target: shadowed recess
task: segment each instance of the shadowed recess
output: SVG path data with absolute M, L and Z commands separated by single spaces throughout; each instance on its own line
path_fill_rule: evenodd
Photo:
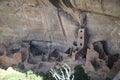
M 58 8 L 61 8 L 60 4 L 61 6 L 61 4 L 59 0 L 49 0 L 53 5 L 54 6 Z
M 71 4 L 70 0 L 62 0 L 64 4 L 68 7 L 73 8 L 72 4 Z

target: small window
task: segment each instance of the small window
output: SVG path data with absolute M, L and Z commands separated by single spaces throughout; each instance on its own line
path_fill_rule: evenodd
M 83 37 L 80 37 L 81 40 Z
M 80 46 L 82 46 L 82 43 L 80 43 Z

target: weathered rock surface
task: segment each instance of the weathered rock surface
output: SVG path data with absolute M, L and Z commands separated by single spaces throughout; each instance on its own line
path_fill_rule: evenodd
M 110 0 L 112 1 L 104 0 L 98 0 L 94 1 L 84 0 L 70 0 L 64 1 L 61 0 L 55 3 L 58 5 L 63 9 L 57 9 L 53 3 L 53 0 L 46 0 L 42 1 L 38 0 L 37 1 L 33 0 L 28 1 L 28 0 L 23 1 L 17 0 L 10 0 L 12 1 L 7 0 L 3 1 L 4 0 L 0 1 L 0 43 L 17 42 L 15 41 L 22 40 L 36 40 L 51 41 L 59 43 L 67 43 L 69 47 L 76 39 L 77 37 L 77 32 L 79 28 L 82 23 L 82 19 L 81 17 L 82 13 L 77 9 L 85 10 L 87 15 L 87 25 L 90 37 L 90 42 L 101 40 L 107 40 L 108 42 L 108 48 L 110 53 L 112 54 L 119 53 L 120 51 L 120 45 L 119 47 L 120 41 L 120 30 L 119 32 L 120 23 L 119 25 L 120 19 L 119 20 L 120 13 L 119 4 L 119 0 Z M 89 13 L 90 10 L 93 13 Z M 105 16 L 107 15 L 112 15 L 110 16 Z M 69 6 L 72 5 L 72 7 Z
M 107 41 L 107 44 L 106 44 L 108 52 L 111 54 L 115 54 L 120 52 L 119 49 L 120 51 L 120 45 L 119 47 L 120 41 L 120 37 L 119 33 L 120 29 L 119 25 L 120 27 L 119 23 L 120 19 L 115 18 L 107 16 L 95 14 L 88 13 L 87 16 L 87 25 L 90 37 L 89 42 L 92 43 L 98 41 L 103 41 L 103 40 Z
M 111 55 L 116 54 L 120 54 L 120 1 L 118 0 L 0 0 L 0 45 L 1 43 L 0 50 L 0 55 L 3 55 L 3 52 L 7 50 L 11 52 L 11 53 L 19 49 L 21 46 L 17 45 L 17 47 L 13 44 L 15 43 L 25 41 L 28 43 L 33 40 L 38 41 L 38 42 L 33 44 L 39 47 L 33 49 L 41 50 L 39 49 L 45 50 L 46 47 L 48 51 L 48 46 L 54 50 L 54 48 L 57 48 L 57 50 L 64 52 L 70 47 L 73 45 L 73 42 L 78 40 L 78 34 L 79 28 L 84 27 L 82 26 L 87 27 L 89 35 L 89 41 L 88 46 L 97 41 L 106 41 L 106 45 L 102 47 Z M 28 48 L 26 47 L 25 47 L 21 49 L 21 55 L 25 54 L 23 61 L 25 60 L 29 52 Z M 109 70 L 107 69 L 105 63 L 100 73 L 100 74 L 104 74 L 101 72 L 108 72 Z M 9 60 L 6 60 L 8 65 L 6 66 L 9 66 L 14 63 L 9 63 Z M 19 60 L 18 62 L 12 61 L 17 64 L 22 61 Z M 30 65 L 34 65 L 30 64 L 26 64 L 27 68 Z M 44 66 L 52 65 L 48 63 Z M 30 59 L 36 58 L 35 56 Z M 91 57 L 94 57 L 96 54 L 95 55 Z M 40 53 L 39 50 L 38 53 Z M 92 64 L 91 67 L 93 67 Z M 74 56 L 73 59 L 74 61 Z M 69 57 L 68 60 L 70 59 Z M 38 61 L 40 60 L 35 60 Z M 76 61 L 75 64 L 77 63 Z
M 120 1 L 118 0 L 70 0 L 73 5 L 75 8 L 87 11 L 94 12 L 102 14 L 111 15 L 116 17 L 120 17 L 120 7 L 119 9 L 120 5 Z
M 9 42 L 15 42 L 15 41 L 23 39 L 24 40 L 36 40 L 51 41 L 55 42 L 66 43 L 66 42 L 70 44 L 75 38 L 75 31 L 77 27 L 64 17 L 68 15 L 64 15 L 64 12 L 59 12 L 56 8 L 51 5 L 50 4 L 49 6 L 50 2 L 43 5 L 40 0 L 40 2 L 38 6 L 37 7 L 37 3 L 34 1 L 30 1 L 30 2 L 26 0 L 25 2 L 22 2 L 15 0 L 11 1 L 2 1 L 0 2 L 0 6 L 1 14 L 0 12 L 1 17 L 0 19 L 1 23 L 1 27 L 0 28 L 1 32 L 0 37 L 1 35 L 0 40 L 1 41 L 0 43 Z M 43 2 L 47 2 L 49 1 L 45 1 Z

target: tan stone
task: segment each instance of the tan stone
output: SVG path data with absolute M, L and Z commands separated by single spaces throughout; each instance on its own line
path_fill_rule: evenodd
M 95 12 L 96 13 L 109 15 L 117 17 L 120 17 L 120 1 L 118 0 L 70 0 L 74 7 L 74 8 L 79 9 L 86 11 Z
M 63 63 L 70 62 L 71 62 L 71 63 L 76 61 L 75 57 L 77 53 L 77 51 L 74 52 L 73 51 L 71 55 L 66 55 L 64 52 L 63 57 L 63 62 L 62 60 Z
M 18 65 L 21 61 L 22 63 L 22 60 L 21 53 L 17 52 L 19 53 L 16 53 L 11 57 L 6 56 L 6 51 L 3 56 L 0 56 L 0 63 L 5 67 L 9 67 L 13 65 Z
M 97 60 L 100 60 L 100 69 L 97 70 L 99 71 L 96 71 L 98 75 L 102 77 L 106 77 L 107 75 L 110 71 L 110 70 L 106 64 L 107 63 L 103 60 L 99 59 Z
M 87 49 L 87 53 L 86 57 L 85 68 L 88 72 L 91 71 L 95 72 L 95 69 L 92 64 L 93 61 L 98 59 L 99 57 L 99 53 L 98 53 L 93 49 L 93 45 L 91 45 L 91 49 Z
M 108 42 L 108 50 L 110 54 L 115 54 L 120 52 L 120 46 L 119 48 L 120 40 L 120 36 L 118 35 L 120 28 L 120 27 L 119 23 L 120 19 L 115 18 L 107 16 L 95 14 L 88 13 L 87 16 L 87 26 L 89 34 L 90 35 L 91 35 L 89 39 L 89 42 L 92 43 L 98 41 L 100 41 L 104 40 Z

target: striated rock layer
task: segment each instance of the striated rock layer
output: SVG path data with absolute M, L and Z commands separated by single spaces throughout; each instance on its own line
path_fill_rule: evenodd
M 38 43 L 33 44 L 38 46 L 34 50 L 39 49 L 38 44 L 41 49 L 48 49 L 45 51 L 49 52 L 49 46 L 53 48 L 50 49 L 56 48 L 61 51 L 65 52 L 68 48 L 73 46 L 73 42 L 79 40 L 78 37 L 78 32 L 80 28 L 85 27 L 88 29 L 88 40 L 87 38 L 88 43 L 87 47 L 93 43 L 98 41 L 105 42 L 102 46 L 103 49 L 104 47 L 104 52 L 111 55 L 118 54 L 120 54 L 120 1 L 118 0 L 0 0 L 0 51 L 0 55 L 7 50 L 8 52 L 13 51 L 10 53 L 15 52 L 21 48 L 21 42 L 31 43 L 29 42 L 32 41 L 38 41 Z M 13 44 L 16 44 L 16 42 L 18 46 L 17 47 Z M 28 51 L 24 52 L 24 48 L 23 51 L 25 54 Z M 26 48 L 25 44 L 24 47 Z
M 119 0 L 70 0 L 57 0 L 59 1 L 53 0 L 9 0 L 1 0 L 0 3 L 0 43 L 14 42 L 24 40 L 36 40 L 51 41 L 61 43 L 67 43 L 69 47 L 76 39 L 77 37 L 77 32 L 80 27 L 82 24 L 82 20 L 81 16 L 84 14 L 88 15 L 87 16 L 87 26 L 90 36 L 90 42 L 93 41 L 104 40 L 108 40 L 108 45 L 110 49 L 111 54 L 118 53 L 120 52 L 120 45 L 119 47 L 120 41 L 120 23 L 119 25 L 120 19 L 120 4 Z

